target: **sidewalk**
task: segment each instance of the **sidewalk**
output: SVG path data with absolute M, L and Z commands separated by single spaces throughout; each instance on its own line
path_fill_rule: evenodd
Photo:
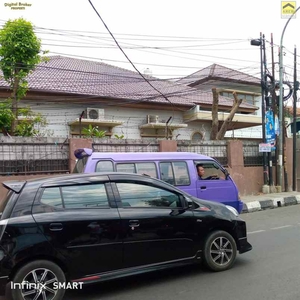
M 244 202 L 244 206 L 242 212 L 240 213 L 246 213 L 267 209 L 281 207 L 285 206 L 292 205 L 300 204 L 300 192 L 283 192 L 281 193 L 277 193 L 263 194 L 247 196 L 241 196 L 241 200 Z

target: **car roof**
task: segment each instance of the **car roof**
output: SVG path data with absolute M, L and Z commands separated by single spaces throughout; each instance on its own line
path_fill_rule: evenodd
M 105 152 L 93 152 L 90 157 L 93 159 L 106 159 L 121 160 L 125 161 L 126 160 L 134 160 L 132 161 L 141 160 L 149 160 L 149 161 L 157 159 L 164 159 L 168 160 L 179 159 L 185 160 L 190 159 L 201 159 L 212 160 L 214 159 L 208 156 L 196 153 L 190 152 L 115 152 L 111 153 Z
M 117 176 L 123 176 L 126 178 L 132 178 L 141 179 L 146 178 L 154 180 L 158 180 L 147 175 L 143 175 L 134 173 L 116 172 L 96 172 L 94 173 L 86 173 L 70 174 L 56 175 L 49 177 L 44 177 L 26 180 L 15 181 L 15 180 L 8 181 L 2 182 L 3 186 L 9 189 L 16 191 L 21 189 L 20 186 L 24 186 L 25 183 L 40 185 L 51 185 L 69 183 L 79 183 L 84 181 L 89 182 L 93 180 L 102 179 L 107 179 L 108 181 L 110 175 Z

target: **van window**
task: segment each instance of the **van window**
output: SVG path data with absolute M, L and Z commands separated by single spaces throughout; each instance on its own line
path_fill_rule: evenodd
M 156 167 L 155 163 L 151 162 L 139 162 L 135 163 L 121 163 L 116 165 L 116 167 L 117 171 L 121 172 L 125 172 L 142 174 L 146 174 L 152 177 L 153 177 L 157 178 L 157 174 Z
M 218 178 L 221 179 L 226 179 L 226 176 L 223 170 L 217 163 L 213 162 L 198 161 L 194 161 L 195 167 L 196 169 L 196 165 L 199 164 L 203 165 L 203 167 L 205 171 L 205 177 L 213 176 Z
M 114 171 L 113 164 L 111 161 L 101 161 L 101 160 L 97 162 L 96 168 L 96 172 L 112 172 Z
M 152 177 L 157 178 L 157 172 L 155 163 L 136 163 L 136 169 L 138 174 L 146 174 Z
M 176 162 L 161 162 L 160 165 L 160 170 L 161 180 L 162 180 L 176 186 L 186 185 L 190 185 L 190 179 L 188 169 L 186 162 L 182 161 L 178 161 Z

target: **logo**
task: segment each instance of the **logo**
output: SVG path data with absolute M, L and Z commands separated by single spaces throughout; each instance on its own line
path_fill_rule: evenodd
M 27 8 L 32 6 L 32 4 L 27 2 L 8 2 L 4 3 L 4 6 L 11 9 L 12 10 L 25 10 Z
M 289 18 L 295 13 L 296 9 L 296 2 L 294 1 L 282 1 L 281 4 L 281 18 Z M 294 15 L 293 18 L 296 18 L 296 15 Z

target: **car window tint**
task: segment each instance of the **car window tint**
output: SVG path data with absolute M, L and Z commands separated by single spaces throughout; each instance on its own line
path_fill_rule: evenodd
M 97 162 L 96 168 L 96 172 L 112 172 L 114 171 L 113 167 L 113 163 L 110 161 L 101 161 L 101 160 Z
M 123 163 L 121 164 L 117 164 L 116 167 L 118 172 L 125 172 L 132 173 L 136 173 L 135 168 L 135 167 L 134 163 Z
M 104 184 L 91 184 L 89 185 L 69 186 L 65 186 L 61 188 L 63 197 L 64 204 L 66 209 L 83 208 L 98 208 L 109 207 L 108 199 L 106 191 Z
M 59 208 L 63 208 L 63 205 L 60 190 L 58 187 L 53 187 L 55 188 L 45 188 L 42 195 L 41 199 L 41 203 L 54 207 Z
M 136 163 L 136 170 L 138 174 L 146 174 L 152 177 L 157 178 L 157 174 L 156 167 L 155 163 L 151 163 L 153 162 L 149 163 Z
M 116 183 L 123 206 L 124 207 L 173 207 L 171 208 L 181 207 L 180 199 L 178 195 L 169 191 L 159 188 L 147 185 L 135 183 Z
M 175 185 L 190 185 L 190 181 L 187 164 L 186 163 L 186 162 L 181 161 L 183 162 L 173 162 L 173 168 L 175 176 Z

